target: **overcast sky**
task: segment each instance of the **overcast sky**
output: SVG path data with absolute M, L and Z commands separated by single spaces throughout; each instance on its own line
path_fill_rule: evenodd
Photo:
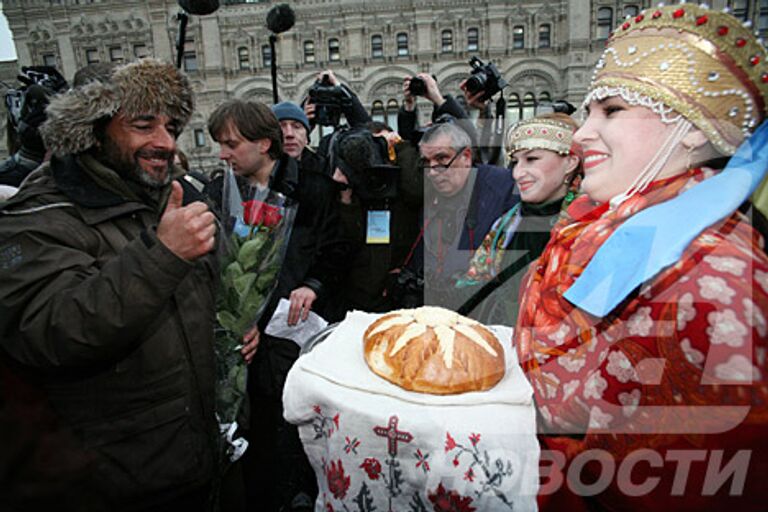
M 9 30 L 7 21 L 4 14 L 0 16 L 0 61 L 15 60 L 16 56 L 15 48 L 13 44 L 11 34 Z M 0 2 L 0 9 L 2 6 L 2 2 Z

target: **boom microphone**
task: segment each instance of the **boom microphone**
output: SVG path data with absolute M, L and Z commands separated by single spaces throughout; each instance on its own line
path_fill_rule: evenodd
M 189 14 L 196 15 L 207 15 L 216 11 L 219 7 L 219 0 L 177 0 L 178 4 Z
M 266 24 L 268 29 L 273 33 L 278 34 L 286 31 L 292 28 L 295 22 L 295 13 L 289 5 L 284 3 L 285 4 L 279 4 L 270 9 L 267 15 Z

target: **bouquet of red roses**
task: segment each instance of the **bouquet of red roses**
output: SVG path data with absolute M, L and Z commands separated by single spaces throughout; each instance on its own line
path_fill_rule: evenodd
M 253 328 L 260 319 L 276 286 L 293 224 L 297 208 L 288 197 L 267 188 L 253 187 L 239 183 L 233 172 L 229 170 L 225 173 L 222 200 L 222 213 L 221 281 L 217 298 L 215 349 L 217 358 L 217 414 L 221 430 L 228 443 L 226 450 L 230 459 L 235 460 L 244 450 L 243 442 L 234 443 L 232 437 L 237 426 L 236 418 L 246 393 L 247 368 L 240 351 L 244 334 Z

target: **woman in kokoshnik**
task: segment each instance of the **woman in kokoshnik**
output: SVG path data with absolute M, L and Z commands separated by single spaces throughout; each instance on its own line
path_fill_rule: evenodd
M 497 219 L 472 258 L 468 271 L 456 283 L 457 293 L 463 300 L 458 312 L 485 323 L 515 326 L 519 305 L 517 300 L 521 282 L 529 265 L 538 258 L 549 240 L 551 231 L 560 214 L 574 199 L 581 176 L 581 148 L 573 142 L 573 134 L 580 125 L 565 113 L 551 113 L 518 122 L 508 131 L 505 144 L 510 170 L 514 175 L 521 201 Z
M 739 512 L 765 509 L 764 479 L 768 472 L 768 366 L 766 362 L 768 299 L 768 262 L 761 239 L 738 209 L 761 180 L 768 165 L 768 124 L 755 129 L 764 119 L 768 77 L 765 48 L 736 18 L 691 3 L 647 9 L 618 27 L 599 61 L 585 102 L 586 120 L 573 137 L 584 151 L 583 196 L 574 201 L 554 229 L 550 243 L 526 277 L 515 337 L 521 363 L 533 385 L 544 453 L 571 482 L 541 487 L 540 504 L 543 509 L 611 509 L 711 510 L 738 505 Z

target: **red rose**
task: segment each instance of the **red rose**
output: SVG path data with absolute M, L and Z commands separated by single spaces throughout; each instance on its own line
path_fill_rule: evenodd
M 375 458 L 366 458 L 360 466 L 360 467 L 364 469 L 370 479 L 375 480 L 379 478 L 382 468 L 380 462 Z
M 249 225 L 253 225 L 257 226 L 262 225 L 269 228 L 273 228 L 279 223 L 282 218 L 279 208 L 262 202 L 257 200 L 250 200 L 242 203 L 244 210 L 243 214 L 245 223 Z
M 345 497 L 350 485 L 350 477 L 345 475 L 341 459 L 336 462 L 331 462 L 329 467 L 326 471 L 326 475 L 329 489 L 336 499 L 342 499 Z
M 453 490 L 449 492 L 445 489 L 441 483 L 435 491 L 428 493 L 428 497 L 433 506 L 434 512 L 474 512 L 476 508 L 471 506 L 472 501 L 471 497 L 463 497 Z

